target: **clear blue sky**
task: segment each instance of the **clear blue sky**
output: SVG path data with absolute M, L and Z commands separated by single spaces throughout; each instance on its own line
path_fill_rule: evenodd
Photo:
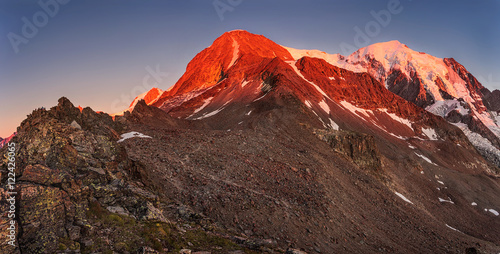
M 389 9 L 387 4 L 395 0 L 338 1 L 332 0 L 276 0 L 272 1 L 256 0 L 184 0 L 180 1 L 158 0 L 43 0 L 39 1 L 17 0 L 0 0 L 0 83 L 1 87 L 0 128 L 0 137 L 9 136 L 32 109 L 42 106 L 49 108 L 56 105 L 59 97 L 66 96 L 76 105 L 89 106 L 94 109 L 112 113 L 117 108 L 123 109 L 144 89 L 154 86 L 165 89 L 173 85 L 183 73 L 188 62 L 200 51 L 209 45 L 224 32 L 236 29 L 243 29 L 266 36 L 279 44 L 296 48 L 318 49 L 330 53 L 345 53 L 340 46 L 342 42 L 357 47 L 366 45 L 354 42 L 356 26 L 364 32 L 366 24 L 376 20 L 371 13 Z M 453 57 L 461 63 L 490 89 L 500 89 L 500 0 L 476 1 L 448 1 L 400 0 L 399 12 L 391 15 L 391 22 L 370 34 L 368 44 L 397 39 L 414 50 L 423 51 L 438 57 Z M 25 20 L 34 24 L 37 31 L 30 30 Z M 159 73 L 152 75 L 150 71 L 158 68 Z M 39 3 L 48 3 L 47 11 Z M 219 12 L 213 3 L 218 4 Z

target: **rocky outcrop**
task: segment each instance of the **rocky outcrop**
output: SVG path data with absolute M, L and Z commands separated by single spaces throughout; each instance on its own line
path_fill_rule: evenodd
M 485 87 L 482 91 L 484 95 L 484 100 L 487 102 L 485 103 L 488 109 L 493 111 L 497 111 L 497 113 L 500 113 L 500 90 L 495 90 L 491 92 L 487 89 Z
M 376 171 L 381 170 L 381 155 L 377 147 L 374 137 L 366 134 L 343 131 L 338 131 L 316 130 L 315 133 L 320 139 L 328 143 L 333 150 L 350 158 L 357 165 L 362 168 Z
M 147 101 L 143 100 L 139 100 L 136 104 L 134 108 L 131 112 L 125 112 L 123 116 L 116 116 L 115 121 L 124 124 L 139 124 L 148 125 L 160 128 L 179 128 L 179 127 L 188 124 L 181 120 L 175 119 L 168 114 L 164 111 L 156 107 L 151 106 L 147 105 Z
M 411 102 L 420 107 L 424 107 L 434 103 L 434 99 L 426 92 L 421 83 L 421 79 L 417 77 L 415 72 L 412 72 L 411 77 L 408 77 L 402 73 L 399 69 L 396 69 L 391 71 L 386 80 L 387 89 L 397 95 Z
M 158 197 L 145 187 L 140 177 L 144 173 L 140 165 L 129 159 L 125 150 L 117 141 L 120 133 L 127 126 L 113 121 L 110 116 L 86 108 L 81 111 L 65 98 L 61 98 L 58 105 L 47 111 L 42 109 L 36 110 L 20 125 L 18 135 L 12 140 L 17 144 L 16 157 L 16 206 L 17 244 L 16 248 L 4 243 L 0 246 L 1 253 L 81 253 L 87 253 L 113 251 L 121 253 L 133 252 L 144 246 L 160 251 L 176 246 L 157 240 L 165 230 L 173 232 L 164 214 L 164 210 L 158 201 Z M 8 196 L 6 187 L 7 175 L 7 158 L 0 163 L 2 188 L 0 194 L 4 197 Z M 7 232 L 10 221 L 7 216 L 3 216 L 0 220 L 1 233 Z M 3 197 L 0 205 L 3 211 L 8 211 L 9 204 Z

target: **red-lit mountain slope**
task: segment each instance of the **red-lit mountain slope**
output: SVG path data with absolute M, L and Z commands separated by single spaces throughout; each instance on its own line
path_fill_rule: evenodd
M 346 59 L 339 55 L 331 55 L 317 51 L 297 50 L 280 46 L 265 37 L 240 30 L 226 33 L 214 41 L 212 45 L 198 54 L 187 66 L 186 72 L 174 86 L 162 93 L 152 105 L 160 108 L 179 118 L 213 121 L 219 125 L 224 122 L 213 116 L 221 114 L 226 108 L 236 105 L 244 106 L 252 110 L 250 104 L 261 99 L 270 91 L 286 92 L 292 94 L 317 115 L 323 126 L 335 128 L 350 120 L 338 118 L 346 112 L 351 116 L 363 120 L 360 125 L 377 132 L 384 132 L 392 137 L 407 138 L 416 137 L 438 139 L 435 128 L 421 119 L 430 117 L 406 101 L 422 106 L 429 105 L 428 111 L 455 121 L 457 126 L 461 127 L 474 145 L 486 149 L 479 149 L 491 161 L 495 162 L 496 144 L 496 137 L 490 129 L 495 123 L 484 124 L 488 118 L 484 115 L 486 109 L 481 102 L 473 99 L 478 97 L 477 93 L 483 88 L 473 77 L 465 81 L 460 77 L 470 76 L 461 65 L 449 59 L 442 60 L 410 49 L 397 41 L 373 45 L 359 50 Z M 407 76 L 417 75 L 410 85 Z M 430 82 L 436 80 L 444 80 L 441 85 Z M 240 118 L 229 115 L 225 119 L 234 120 Z M 462 122 L 468 123 L 470 127 L 463 126 Z M 385 87 L 380 84 L 391 82 Z

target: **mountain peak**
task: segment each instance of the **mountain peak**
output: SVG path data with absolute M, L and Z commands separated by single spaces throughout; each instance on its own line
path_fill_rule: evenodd
M 236 29 L 234 30 L 228 31 L 224 33 L 224 34 L 219 37 L 221 37 L 225 35 L 255 35 L 245 30 L 240 29 Z
M 387 59 L 392 62 L 392 61 L 396 61 L 399 59 L 406 59 L 411 58 L 413 54 L 418 54 L 420 53 L 411 49 L 406 45 L 402 43 L 397 40 L 392 40 L 392 41 L 376 43 L 362 48 L 353 53 L 349 58 L 356 57 L 365 56 L 369 56 L 376 59 Z
M 407 45 L 403 43 L 402 43 L 398 40 L 391 40 L 391 41 L 375 43 L 371 45 L 364 47 L 365 48 L 370 48 L 372 49 L 377 48 L 381 48 L 395 50 L 399 50 L 403 48 L 407 48 L 409 49 Z M 361 49 L 363 49 L 362 47 Z
M 245 30 L 233 30 L 224 33 L 215 40 L 209 48 L 216 47 L 226 43 L 232 44 L 233 41 L 236 41 L 238 43 L 245 43 L 244 41 L 250 42 L 250 41 L 255 43 L 256 42 L 262 40 L 262 38 L 266 38 L 264 36 L 251 33 Z
M 130 104 L 129 108 L 133 108 L 137 103 L 138 101 L 142 99 L 144 100 L 147 105 L 152 104 L 159 96 L 159 95 L 164 92 L 161 89 L 154 87 L 153 88 L 146 92 L 136 97 L 132 103 Z
M 208 89 L 216 85 L 230 75 L 242 75 L 243 69 L 247 69 L 252 66 L 256 66 L 266 59 L 278 58 L 285 61 L 294 60 L 292 56 L 286 49 L 267 38 L 261 35 L 254 34 L 243 30 L 233 30 L 225 33 L 216 39 L 211 46 L 203 50 L 192 59 L 188 65 L 185 73 L 172 88 L 162 94 L 160 97 L 153 105 L 159 107 L 169 98 L 178 94 L 184 94 Z

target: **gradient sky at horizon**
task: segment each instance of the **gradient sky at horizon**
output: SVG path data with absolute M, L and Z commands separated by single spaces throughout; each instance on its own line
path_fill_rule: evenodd
M 1 86 L 0 137 L 8 137 L 33 109 L 43 106 L 48 108 L 56 105 L 59 97 L 66 96 L 76 105 L 89 106 L 96 110 L 112 113 L 119 107 L 122 111 L 140 92 L 155 86 L 165 90 L 174 84 L 183 73 L 188 62 L 199 52 L 210 45 L 215 39 L 226 31 L 241 29 L 263 35 L 279 44 L 300 49 L 317 49 L 330 53 L 353 53 L 343 51 L 340 45 L 345 43 L 357 48 L 378 42 L 398 40 L 414 50 L 423 51 L 437 57 L 453 57 L 470 71 L 490 90 L 500 89 L 500 0 L 485 1 L 423 1 L 399 0 L 402 12 L 392 15 L 389 24 L 362 43 L 355 43 L 355 26 L 364 31 L 367 23 L 376 19 L 370 13 L 388 9 L 388 3 L 396 0 L 356 1 L 317 0 L 313 1 L 285 0 L 266 1 L 260 0 L 192 0 L 174 1 L 151 0 L 147 1 L 131 0 L 86 1 L 68 0 L 66 4 L 60 4 L 57 11 L 51 6 L 54 15 L 43 24 L 43 10 L 38 1 L 18 0 L 0 0 L 0 82 Z M 22 36 L 23 16 L 32 22 L 37 17 L 40 26 L 26 44 L 20 43 L 16 54 L 7 34 L 12 33 Z M 231 8 L 220 16 L 213 3 L 224 3 Z M 41 0 L 42 3 L 53 3 L 57 0 Z M 158 70 L 156 77 L 151 74 L 152 70 Z

